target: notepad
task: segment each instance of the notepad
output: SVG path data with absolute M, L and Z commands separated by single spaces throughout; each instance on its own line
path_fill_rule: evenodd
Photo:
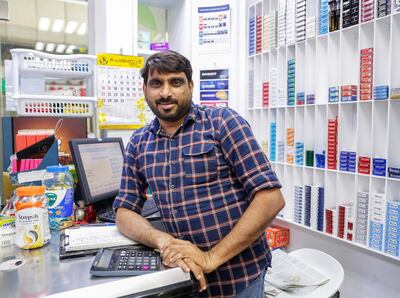
M 97 249 L 101 248 L 134 245 L 139 243 L 126 237 L 120 233 L 115 225 L 107 225 L 105 226 L 88 226 L 76 228 L 69 228 L 64 231 L 64 248 L 66 252 L 70 252 L 77 251 Z

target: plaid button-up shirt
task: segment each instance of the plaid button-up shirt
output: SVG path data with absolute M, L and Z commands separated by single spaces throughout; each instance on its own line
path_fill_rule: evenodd
M 135 132 L 127 145 L 121 183 L 120 191 L 114 202 L 114 208 L 123 207 L 140 213 L 145 200 L 146 188 L 150 188 L 166 228 L 171 235 L 193 243 L 203 250 L 209 250 L 229 233 L 248 207 L 257 191 L 264 189 L 279 188 L 281 186 L 265 155 L 258 144 L 248 124 L 239 114 L 228 108 L 215 108 L 193 105 L 182 125 L 171 138 L 164 134 L 157 119 L 147 126 Z M 242 291 L 270 264 L 271 258 L 264 234 L 248 248 L 206 276 L 208 288 L 201 295 L 205 297 L 227 297 L 235 295 Z

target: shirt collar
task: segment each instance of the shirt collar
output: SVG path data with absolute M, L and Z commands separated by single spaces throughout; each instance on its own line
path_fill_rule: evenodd
M 193 102 L 189 111 L 186 115 L 182 124 L 182 128 L 183 127 L 187 125 L 191 122 L 194 122 L 196 118 L 196 114 L 198 106 L 195 104 Z M 149 126 L 149 130 L 154 134 L 158 134 L 161 132 L 162 128 L 159 122 L 157 117 L 155 117 L 152 121 Z

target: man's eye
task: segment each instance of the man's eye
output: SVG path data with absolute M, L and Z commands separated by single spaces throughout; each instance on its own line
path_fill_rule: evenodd
M 181 86 L 183 84 L 182 80 L 173 80 L 173 86 Z
M 150 84 L 151 87 L 158 87 L 162 84 L 158 81 L 151 81 Z

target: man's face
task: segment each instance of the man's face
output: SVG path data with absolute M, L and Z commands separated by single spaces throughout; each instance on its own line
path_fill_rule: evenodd
M 193 82 L 188 82 L 184 72 L 174 73 L 160 73 L 156 70 L 149 74 L 147 85 L 143 83 L 143 90 L 146 101 L 150 108 L 157 117 L 160 120 L 168 122 L 176 122 L 183 118 L 190 109 L 192 101 Z

